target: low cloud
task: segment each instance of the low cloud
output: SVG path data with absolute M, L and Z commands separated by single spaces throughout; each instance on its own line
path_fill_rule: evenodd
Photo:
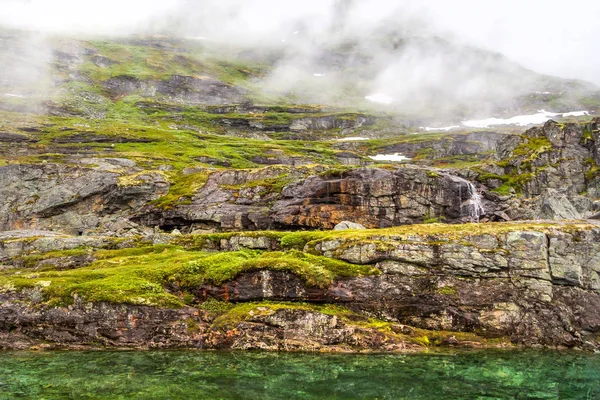
M 600 3 L 588 0 L 573 0 L 568 3 L 542 0 L 489 2 L 474 0 L 458 0 L 451 2 L 440 0 L 306 0 L 302 2 L 287 2 L 272 0 L 133 0 L 125 1 L 109 0 L 84 2 L 72 0 L 2 0 L 1 26 L 72 35 L 113 35 L 157 33 L 203 38 L 214 43 L 225 43 L 273 55 L 275 69 L 261 83 L 268 90 L 290 93 L 316 101 L 341 101 L 345 98 L 362 98 L 370 94 L 383 94 L 394 99 L 395 104 L 404 107 L 444 107 L 452 101 L 490 100 L 523 94 L 539 83 L 532 74 L 511 61 L 537 72 L 569 78 L 583 79 L 600 84 L 600 52 L 595 51 L 600 28 L 596 20 L 600 12 Z

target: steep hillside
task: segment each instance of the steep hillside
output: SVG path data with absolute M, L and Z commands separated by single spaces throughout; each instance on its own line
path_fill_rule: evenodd
M 387 31 L 368 40 L 331 41 L 308 56 L 285 44 L 258 49 L 228 46 L 207 40 L 152 36 L 114 39 L 49 37 L 1 29 L 0 38 L 0 162 L 0 348 L 165 347 L 353 351 L 415 351 L 432 346 L 488 346 L 537 345 L 600 349 L 600 262 L 598 254 L 600 199 L 599 96 L 592 84 L 535 74 L 498 55 L 432 37 L 403 37 Z M 429 69 L 430 88 L 412 74 L 407 60 L 427 60 L 438 54 L 442 66 L 455 65 L 455 70 Z M 540 125 L 526 129 L 527 122 L 512 124 L 506 119 L 542 109 Z M 386 84 L 396 93 L 406 85 L 405 98 L 387 99 L 381 89 Z M 404 75 L 386 76 L 388 65 L 396 65 Z M 505 118 L 491 123 L 471 118 Z

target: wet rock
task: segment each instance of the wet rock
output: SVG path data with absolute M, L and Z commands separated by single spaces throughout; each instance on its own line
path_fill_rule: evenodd
M 169 348 L 184 347 L 189 348 L 202 347 L 207 325 L 200 317 L 197 310 L 188 307 L 178 310 L 157 308 L 145 306 L 100 304 L 85 303 L 76 300 L 74 306 L 43 309 L 35 309 L 10 299 L 4 294 L 0 293 L 0 348 L 11 349 L 22 347 L 30 347 L 34 344 L 46 343 L 46 348 L 102 347 L 107 346 L 115 348 Z

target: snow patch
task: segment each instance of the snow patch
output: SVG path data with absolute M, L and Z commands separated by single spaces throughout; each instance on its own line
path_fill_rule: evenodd
M 188 37 L 185 39 L 192 40 L 206 40 L 209 38 L 201 36 L 197 36 L 195 37 Z
M 576 117 L 581 116 L 585 116 L 589 115 L 589 112 L 585 111 L 575 111 L 573 112 L 563 113 L 562 116 L 563 117 L 575 116 Z
M 461 127 L 457 125 L 452 125 L 454 126 L 442 127 L 437 128 L 433 127 L 419 127 L 419 129 L 424 130 L 428 132 L 437 131 L 445 131 L 447 132 L 453 129 L 456 129 Z
M 370 158 L 376 161 L 391 161 L 400 162 L 410 160 L 411 158 L 405 156 L 399 153 L 396 153 L 392 154 L 378 154 L 375 156 L 370 156 Z
M 318 77 L 322 77 L 326 76 L 326 74 L 320 73 L 313 73 L 313 76 Z
M 17 94 L 7 93 L 3 94 L 7 97 L 24 98 L 25 96 Z
M 543 110 L 539 110 L 536 114 L 522 115 L 506 119 L 498 118 L 491 118 L 479 120 L 471 120 L 463 121 L 462 125 L 473 128 L 487 128 L 491 126 L 504 125 L 511 125 L 524 126 L 542 124 L 554 117 L 560 116 L 564 117 L 575 116 L 581 116 L 588 115 L 588 111 L 576 111 L 564 113 L 554 113 Z
M 343 138 L 337 139 L 337 141 L 342 141 L 340 142 L 349 141 L 360 141 L 369 140 L 369 138 L 363 137 L 347 137 Z
M 371 95 L 365 96 L 365 100 L 366 99 L 370 101 L 385 104 L 389 104 L 393 102 L 393 98 L 385 94 L 381 93 L 377 93 Z

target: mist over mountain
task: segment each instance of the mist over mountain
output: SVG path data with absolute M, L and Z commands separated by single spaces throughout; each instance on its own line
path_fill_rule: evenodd
M 243 1 L 239 0 L 178 0 L 172 1 L 142 0 L 90 2 L 83 3 L 71 0 L 3 0 L 0 24 L 41 31 L 98 34 L 123 34 L 157 32 L 186 33 L 238 42 L 266 42 L 284 39 L 301 26 L 316 39 L 328 40 L 332 32 L 336 35 L 367 33 L 382 22 L 418 33 L 435 33 L 446 37 L 450 34 L 482 47 L 500 52 L 529 68 L 549 74 L 600 82 L 595 41 L 600 29 L 595 22 L 600 14 L 600 5 L 590 0 L 575 0 L 568 3 L 553 1 L 531 0 L 524 2 L 514 0 L 483 2 L 468 0 L 448 2 L 437 0 L 413 1 L 409 0 L 395 1 L 383 0 L 367 1 L 327 0 L 323 1 L 281 2 L 270 0 Z
M 328 0 L 294 3 L 259 0 L 194 1 L 182 0 L 172 2 L 146 1 L 108 2 L 85 4 L 64 0 L 55 2 L 6 0 L 0 24 L 10 29 L 1 39 L 0 59 L 5 67 L 0 74 L 0 85 L 9 95 L 19 87 L 31 94 L 46 94 L 61 85 L 56 79 L 56 60 L 52 58 L 60 47 L 74 49 L 73 39 L 86 40 L 111 37 L 126 41 L 145 36 L 180 38 L 174 48 L 165 47 L 165 51 L 195 52 L 199 47 L 212 57 L 223 57 L 260 65 L 263 72 L 249 77 L 247 84 L 273 102 L 324 104 L 336 107 L 371 107 L 410 115 L 431 116 L 509 116 L 521 112 L 534 112 L 541 106 L 557 112 L 586 107 L 579 101 L 598 90 L 596 86 L 583 80 L 561 79 L 538 73 L 530 68 L 537 63 L 523 65 L 499 52 L 496 48 L 519 55 L 525 47 L 534 55 L 548 55 L 547 41 L 552 42 L 553 63 L 542 70 L 562 72 L 571 77 L 597 79 L 588 70 L 595 62 L 595 52 L 589 50 L 584 58 L 560 56 L 576 48 L 592 45 L 596 25 L 583 23 L 578 31 L 580 42 L 573 42 L 573 35 L 558 33 L 564 24 L 556 25 L 556 18 L 566 19 L 571 11 L 558 12 L 546 3 L 522 25 L 522 15 L 529 7 L 510 2 L 489 5 L 485 14 L 477 2 L 460 1 L 450 7 L 444 2 Z M 515 30 L 524 35 L 507 47 L 498 41 L 498 34 L 514 35 Z M 593 14 L 598 6 L 582 2 Z M 539 31 L 546 32 L 547 39 L 539 38 Z M 80 79 L 72 75 L 59 81 Z M 82 42 L 89 53 L 96 50 Z

